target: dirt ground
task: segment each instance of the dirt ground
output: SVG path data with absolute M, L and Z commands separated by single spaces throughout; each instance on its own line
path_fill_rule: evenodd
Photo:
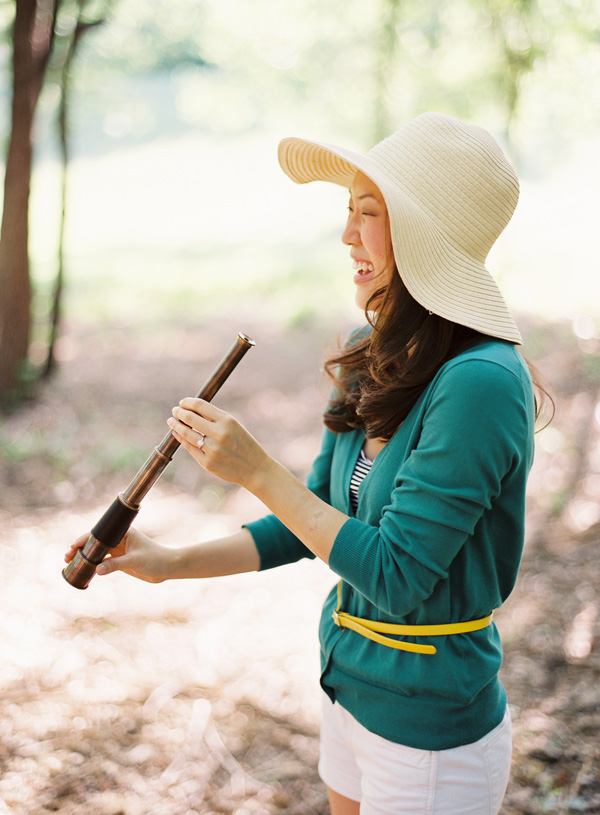
M 263 574 L 150 586 L 120 575 L 95 579 L 86 592 L 75 591 L 60 578 L 64 548 L 95 522 L 164 435 L 171 405 L 198 388 L 242 329 L 258 342 L 215 401 L 238 415 L 267 448 L 298 475 L 304 475 L 319 442 L 319 415 L 327 390 L 318 370 L 332 330 L 314 319 L 291 328 L 261 321 L 237 326 L 235 318 L 198 326 L 165 326 L 152 333 L 118 325 L 96 332 L 69 325 L 60 346 L 61 368 L 28 405 L 2 421 L 0 473 L 0 811 L 21 815 L 188 815 L 204 813 L 327 813 L 326 794 L 317 774 L 319 701 L 316 629 L 320 603 L 335 579 L 323 564 L 309 561 Z M 526 552 L 517 588 L 496 619 L 506 645 L 502 677 L 511 703 L 515 741 L 513 772 L 502 815 L 600 812 L 600 660 L 598 616 L 600 608 L 600 370 L 597 339 L 578 340 L 569 324 L 555 326 L 527 324 L 525 349 L 551 385 L 558 411 L 550 428 L 539 435 L 536 461 L 530 482 Z M 167 544 L 203 539 L 232 530 L 263 511 L 256 501 L 238 489 L 214 483 L 181 451 L 143 503 L 138 525 Z

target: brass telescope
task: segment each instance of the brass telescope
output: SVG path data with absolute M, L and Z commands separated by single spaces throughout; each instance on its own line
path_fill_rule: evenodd
M 90 536 L 84 546 L 77 551 L 72 560 L 62 571 L 62 575 L 69 584 L 78 589 L 86 589 L 95 573 L 97 565 L 102 562 L 109 550 L 117 546 L 124 536 L 138 513 L 141 501 L 166 468 L 180 445 L 170 430 L 154 450 L 124 492 L 120 493 L 92 530 Z M 234 344 L 199 392 L 196 397 L 210 402 L 249 349 L 255 345 L 254 341 L 240 332 Z

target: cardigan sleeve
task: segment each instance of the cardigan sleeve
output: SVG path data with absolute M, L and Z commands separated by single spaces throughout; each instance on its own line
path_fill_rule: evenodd
M 259 520 L 244 525 L 251 533 L 260 557 L 260 571 L 294 562 L 305 557 L 314 559 L 315 555 L 275 516 L 271 514 Z M 315 460 L 307 479 L 307 487 L 326 503 L 330 504 L 330 479 L 331 463 L 336 436 L 333 432 L 325 429 L 323 434 L 320 451 Z
M 472 359 L 453 363 L 441 373 L 428 394 L 418 441 L 408 457 L 399 467 L 389 503 L 383 510 L 378 527 L 352 518 L 345 523 L 336 537 L 329 559 L 329 566 L 377 607 L 392 615 L 405 616 L 413 611 L 432 594 L 438 582 L 448 577 L 450 564 L 515 472 L 520 476 L 532 456 L 532 419 L 531 384 L 524 367 L 518 372 L 488 360 Z

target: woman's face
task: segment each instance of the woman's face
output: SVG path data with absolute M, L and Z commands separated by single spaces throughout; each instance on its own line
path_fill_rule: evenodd
M 364 311 L 370 297 L 375 291 L 386 287 L 394 271 L 394 265 L 387 209 L 379 189 L 368 177 L 359 172 L 354 177 L 350 190 L 350 198 L 347 223 L 342 235 L 342 242 L 350 247 L 350 253 L 355 271 L 354 282 L 356 286 L 355 302 Z M 373 310 L 377 310 L 377 301 L 369 306 Z

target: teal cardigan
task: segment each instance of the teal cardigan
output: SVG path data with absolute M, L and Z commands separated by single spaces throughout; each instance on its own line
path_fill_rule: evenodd
M 337 435 L 327 430 L 307 483 L 312 491 L 349 517 L 335 539 L 328 565 L 342 580 L 342 610 L 360 618 L 402 624 L 438 624 L 479 619 L 500 606 L 513 589 L 523 549 L 526 481 L 533 459 L 534 400 L 527 364 L 511 343 L 487 339 L 466 349 L 442 367 L 374 463 L 359 489 L 356 516 L 350 507 L 349 482 L 365 434 L 360 430 Z M 335 586 L 325 601 L 320 626 L 322 688 L 371 731 L 391 741 L 426 750 L 447 749 L 476 741 L 501 722 L 506 708 L 506 695 L 498 676 L 502 655 L 500 639 L 495 624 L 474 633 L 405 639 L 437 646 L 435 655 L 409 653 L 379 644 L 334 623 L 331 616 L 338 600 Z M 258 549 L 262 570 L 315 556 L 273 515 L 247 525 Z

